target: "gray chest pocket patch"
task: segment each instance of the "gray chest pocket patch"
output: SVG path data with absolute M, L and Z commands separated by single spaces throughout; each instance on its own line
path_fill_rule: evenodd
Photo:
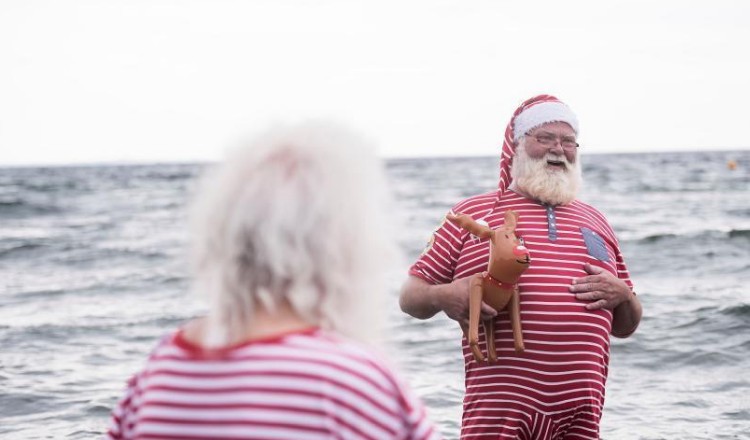
M 600 261 L 609 262 L 610 260 L 604 240 L 599 234 L 588 228 L 582 227 L 581 230 L 588 254 Z

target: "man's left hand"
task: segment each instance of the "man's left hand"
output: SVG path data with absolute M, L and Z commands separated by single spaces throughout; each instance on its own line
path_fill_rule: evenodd
M 589 310 L 607 309 L 612 310 L 620 304 L 630 300 L 633 294 L 628 285 L 622 280 L 618 278 L 608 271 L 599 267 L 586 263 L 583 268 L 590 275 L 574 279 L 569 289 L 574 293 L 577 299 L 591 302 L 584 307 Z

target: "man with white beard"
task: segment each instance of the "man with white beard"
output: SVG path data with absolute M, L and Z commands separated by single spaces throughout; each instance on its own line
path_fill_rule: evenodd
M 637 329 L 642 313 L 615 235 L 603 214 L 576 198 L 581 182 L 581 168 L 578 156 L 578 120 L 568 106 L 551 95 L 540 95 L 525 101 L 515 112 L 506 129 L 500 164 L 500 181 L 498 189 L 463 200 L 453 207 L 450 214 L 466 214 L 496 230 L 503 225 L 505 212 L 512 209 L 520 214 L 516 231 L 530 252 L 531 264 L 519 280 L 521 324 L 526 349 L 520 354 L 515 351 L 508 313 L 497 311 L 482 303 L 482 319 L 494 319 L 497 363 L 475 361 L 466 338 L 462 340 L 466 380 L 461 432 L 461 438 L 482 439 L 598 439 L 609 359 L 610 336 L 627 337 Z M 403 286 L 400 302 L 403 311 L 419 319 L 428 319 L 440 311 L 464 326 L 468 324 L 469 278 L 487 269 L 489 244 L 445 219 L 435 232 L 427 248 L 410 269 L 410 277 Z M 480 349 L 486 350 L 486 335 L 480 325 Z

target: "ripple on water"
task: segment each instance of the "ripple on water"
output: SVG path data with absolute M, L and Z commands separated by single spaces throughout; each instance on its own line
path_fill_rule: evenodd
M 0 396 L 0 413 L 3 417 L 24 416 L 45 413 L 59 407 L 60 401 L 59 397 L 52 394 L 33 392 L 24 392 L 9 390 L 5 390 Z
M 723 412 L 722 415 L 724 417 L 731 420 L 738 420 L 746 422 L 750 420 L 750 409 L 741 409 L 743 410 L 729 411 Z

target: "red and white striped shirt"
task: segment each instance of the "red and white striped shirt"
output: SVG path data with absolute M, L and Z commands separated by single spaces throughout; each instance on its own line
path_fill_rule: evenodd
M 498 362 L 494 364 L 475 362 L 466 340 L 462 341 L 466 378 L 466 388 L 462 426 L 462 438 L 498 438 L 499 433 L 520 438 L 563 438 L 558 435 L 597 439 L 608 369 L 612 313 L 608 310 L 588 311 L 569 289 L 572 279 L 586 275 L 584 262 L 603 268 L 632 286 L 616 237 L 604 216 L 594 208 L 577 200 L 567 205 L 549 208 L 506 189 L 499 197 L 496 191 L 466 199 L 455 206 L 451 212 L 469 214 L 475 219 L 484 219 L 493 230 L 503 225 L 505 210 L 512 209 L 520 214 L 516 234 L 523 238 L 531 256 L 531 264 L 519 280 L 521 319 L 526 350 L 520 354 L 515 353 L 511 328 L 507 312 L 498 314 L 495 325 Z M 410 273 L 432 284 L 442 284 L 487 270 L 489 241 L 478 239 L 449 221 L 445 221 L 434 233 L 430 246 L 410 269 Z M 484 330 L 480 325 L 480 349 L 486 350 Z
M 364 347 L 318 329 L 312 329 L 245 343 L 219 351 L 208 352 L 184 340 L 181 329 L 163 339 L 150 356 L 144 369 L 130 380 L 126 392 L 113 413 L 108 435 L 110 439 L 412 439 L 435 439 L 440 437 L 426 416 L 423 404 L 401 383 L 387 366 Z

